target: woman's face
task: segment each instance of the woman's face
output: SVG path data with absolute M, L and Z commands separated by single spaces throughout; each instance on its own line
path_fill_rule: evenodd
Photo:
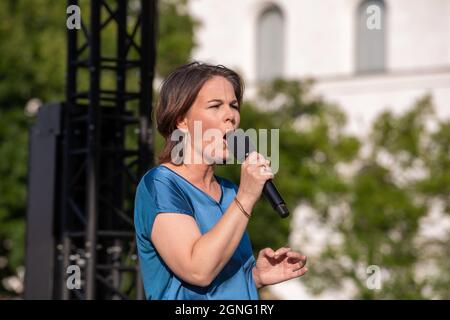
M 195 100 L 182 122 L 178 127 L 181 129 L 188 130 L 190 136 L 191 150 L 187 150 L 188 161 L 192 163 L 205 162 L 209 164 L 216 163 L 222 163 L 230 156 L 224 138 L 225 134 L 238 128 L 240 121 L 240 115 L 238 102 L 232 85 L 226 78 L 219 76 L 215 76 L 204 83 Z M 189 157 L 189 152 L 192 152 Z

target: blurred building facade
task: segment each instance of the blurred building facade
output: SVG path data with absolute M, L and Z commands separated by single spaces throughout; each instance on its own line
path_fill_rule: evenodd
M 190 0 L 190 12 L 201 24 L 196 33 L 197 47 L 193 54 L 193 59 L 213 63 L 223 64 L 238 71 L 244 76 L 247 89 L 245 98 L 255 98 L 256 84 L 279 76 L 288 79 L 302 79 L 311 78 L 315 80 L 314 93 L 322 95 L 328 101 L 337 103 L 348 116 L 347 130 L 362 137 L 369 131 L 371 123 L 379 113 L 387 109 L 399 113 L 412 106 L 417 99 L 428 93 L 432 95 L 438 117 L 450 118 L 450 0 L 227 0 Z M 338 298 L 344 299 L 351 296 L 351 288 L 337 292 L 329 292 L 317 297 L 310 296 L 300 282 L 294 280 L 270 287 L 272 293 L 283 299 Z M 294 213 L 293 234 L 300 230 L 296 226 L 299 219 L 306 216 L 307 208 L 297 208 Z M 319 235 L 321 230 L 315 230 L 315 234 Z
M 279 76 L 290 79 L 312 78 L 316 81 L 315 92 L 324 96 L 328 101 L 338 103 L 349 116 L 348 130 L 359 134 L 367 130 L 374 117 L 385 108 L 396 111 L 401 111 L 411 106 L 417 98 L 427 93 L 432 94 L 439 115 L 447 118 L 450 114 L 450 0 L 272 0 L 190 0 L 190 13 L 202 23 L 196 33 L 197 48 L 192 55 L 194 59 L 215 63 L 220 63 L 238 70 L 244 77 L 248 88 L 247 97 L 252 97 L 256 83 Z

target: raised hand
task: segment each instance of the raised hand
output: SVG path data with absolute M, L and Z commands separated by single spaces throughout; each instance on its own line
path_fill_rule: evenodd
M 297 252 L 293 251 L 288 247 L 284 247 L 275 251 L 270 248 L 266 248 L 260 251 L 257 258 L 256 265 L 253 270 L 253 274 L 257 287 L 279 283 L 288 280 L 304 275 L 307 271 L 306 265 L 307 257 Z

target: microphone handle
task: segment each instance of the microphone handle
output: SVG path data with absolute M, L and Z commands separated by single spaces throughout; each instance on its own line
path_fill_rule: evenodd
M 285 218 L 289 216 L 289 211 L 283 199 L 273 183 L 272 179 L 267 181 L 266 182 L 263 188 L 263 192 L 262 192 L 264 196 L 269 202 L 273 208 L 279 215 L 281 218 Z

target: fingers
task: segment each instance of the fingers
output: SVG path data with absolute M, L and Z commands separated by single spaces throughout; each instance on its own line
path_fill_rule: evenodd
M 273 173 L 272 170 L 270 166 L 270 162 L 269 160 L 265 160 L 258 166 L 260 173 L 260 174 L 265 175 L 272 175 L 273 177 Z
M 266 248 L 260 251 L 260 254 L 263 254 L 271 258 L 278 258 L 284 256 L 282 255 L 287 255 L 288 258 L 291 258 L 294 263 L 298 263 L 298 262 L 302 264 L 302 268 L 306 263 L 306 261 L 307 257 L 297 252 L 291 251 L 292 249 L 289 247 L 284 247 L 280 248 L 275 251 L 274 250 L 270 248 Z
M 274 250 L 270 248 L 266 248 L 262 250 L 266 256 L 276 259 L 281 257 L 286 254 L 290 252 L 291 248 L 287 247 L 282 247 L 275 251 Z
M 283 255 L 288 253 L 291 249 L 292 248 L 287 247 L 283 247 L 275 251 L 274 259 L 275 258 L 277 258 Z
M 264 185 L 269 179 L 273 179 L 274 175 L 267 165 L 269 162 L 260 154 L 256 152 L 252 152 L 246 159 L 242 164 L 241 169 L 241 177 L 239 189 L 239 193 L 243 197 L 247 197 L 248 201 L 254 203 L 258 200 L 261 195 Z M 260 169 L 265 166 L 263 170 Z
M 250 164 L 253 165 L 259 164 L 261 162 L 265 160 L 263 156 L 257 152 L 256 151 L 252 151 L 245 160 L 244 163 Z
M 256 178 L 257 178 L 263 181 L 274 178 L 274 175 L 270 167 L 270 161 L 264 158 L 264 156 L 254 151 L 246 159 L 243 164 L 243 168 Z
M 265 256 L 271 258 L 273 258 L 275 254 L 274 250 L 270 248 L 266 248 L 262 250 L 261 250 L 259 254 L 259 256 Z
M 299 268 L 301 268 L 306 265 L 307 259 L 307 257 L 297 252 L 291 251 L 287 253 L 288 258 L 291 263 L 297 263 L 299 264 Z
M 254 165 L 259 166 L 264 165 L 269 167 L 270 165 L 270 160 L 268 160 L 261 154 L 255 151 L 251 152 L 244 162 L 250 165 Z
M 298 270 L 293 271 L 291 277 L 293 278 L 302 276 L 309 270 L 307 269 L 309 268 L 306 267 L 302 268 Z

